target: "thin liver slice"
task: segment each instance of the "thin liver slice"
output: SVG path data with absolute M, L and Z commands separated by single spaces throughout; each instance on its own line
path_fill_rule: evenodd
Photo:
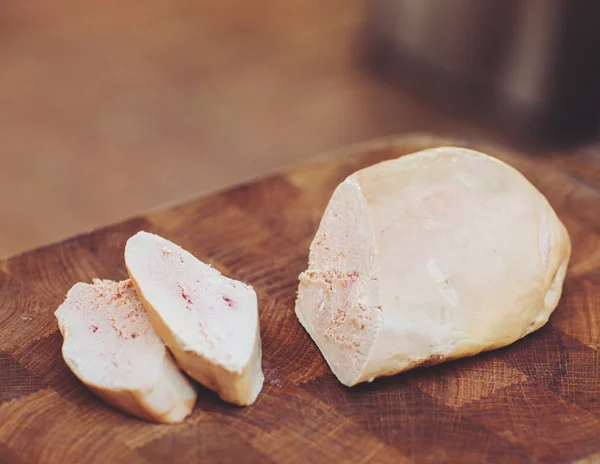
M 68 293 L 65 301 L 55 313 L 64 338 L 63 358 L 78 378 L 109 403 L 136 416 L 161 422 L 178 422 L 191 412 L 196 398 L 195 389 L 178 369 L 151 324 L 144 308 L 138 298 L 130 280 L 119 282 L 95 279 L 93 284 L 77 283 Z

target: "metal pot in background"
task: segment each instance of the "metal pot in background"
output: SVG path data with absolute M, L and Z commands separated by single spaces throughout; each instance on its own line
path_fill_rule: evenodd
M 394 79 L 409 79 L 418 84 L 424 92 L 453 105 L 473 109 L 529 140 L 553 143 L 572 143 L 595 137 L 599 134 L 600 120 L 600 2 L 567 0 L 375 0 L 370 4 L 366 31 L 369 61 L 380 75 Z

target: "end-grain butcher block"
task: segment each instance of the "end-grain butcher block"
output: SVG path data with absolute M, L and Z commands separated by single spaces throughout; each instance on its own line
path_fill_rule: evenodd
M 331 198 L 311 247 L 308 270 L 301 274 L 296 314 L 318 346 L 338 379 L 347 386 L 407 370 L 421 364 L 433 364 L 505 346 L 538 329 L 546 323 L 559 300 L 571 250 L 570 240 L 566 230 L 544 196 L 515 169 L 487 155 L 466 149 L 445 147 L 427 150 L 375 165 L 354 173 L 338 186 Z
M 56 311 L 59 327 L 64 337 L 62 353 L 67 365 L 80 380 L 108 403 L 134 416 L 163 423 L 180 422 L 191 413 L 196 400 L 197 392 L 186 377 L 178 368 L 151 325 L 145 310 L 136 295 L 130 280 L 119 282 L 95 279 L 93 284 L 78 283 L 71 288 L 64 303 Z
M 177 245 L 159 236 L 145 232 L 140 232 L 128 240 L 125 250 L 125 262 L 131 278 L 157 332 L 171 350 L 180 366 L 191 376 L 205 386 L 215 391 L 223 400 L 239 405 L 253 404 L 262 388 L 264 378 L 261 366 L 261 346 L 256 295 L 252 287 L 224 276 Z

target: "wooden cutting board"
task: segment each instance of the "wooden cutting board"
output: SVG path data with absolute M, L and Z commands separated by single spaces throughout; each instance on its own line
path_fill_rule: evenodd
M 424 368 L 349 389 L 337 383 L 314 344 L 296 320 L 293 310 L 298 274 L 306 268 L 308 247 L 334 186 L 352 172 L 368 165 L 424 148 L 453 143 L 429 136 L 382 140 L 327 157 L 306 166 L 227 190 L 173 209 L 140 217 L 0 262 L 0 463 L 224 462 L 297 463 L 326 462 L 460 462 L 600 462 L 600 166 L 586 154 L 532 160 L 520 155 L 489 151 L 522 171 L 549 199 L 568 228 L 573 242 L 573 254 L 562 301 L 546 327 L 505 349 L 430 368 Z M 62 341 L 53 313 L 72 284 L 97 277 L 119 279 L 128 277 L 122 260 L 125 240 L 140 229 L 156 232 L 176 242 L 231 277 L 253 284 L 259 296 L 265 386 L 255 406 L 240 409 L 221 402 L 214 394 L 201 388 L 195 412 L 180 425 L 153 425 L 124 415 L 103 404 L 70 373 L 60 355 Z

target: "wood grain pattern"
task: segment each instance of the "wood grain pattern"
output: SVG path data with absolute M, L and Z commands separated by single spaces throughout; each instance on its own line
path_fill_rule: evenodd
M 297 276 L 306 266 L 308 247 L 333 188 L 348 174 L 372 163 L 451 141 L 422 136 L 388 139 L 327 156 L 289 172 L 239 186 L 172 209 L 131 220 L 0 262 L 0 462 L 117 462 L 140 463 L 167 462 L 245 462 L 270 463 L 338 462 L 429 463 L 452 462 L 597 462 L 600 451 L 600 189 L 600 170 L 585 156 L 573 157 L 571 165 L 550 156 L 536 161 L 517 154 L 491 152 L 521 170 L 547 196 L 568 228 L 575 247 L 562 301 L 547 326 L 510 347 L 431 368 L 424 368 L 349 389 L 338 383 L 293 313 Z M 170 426 L 150 424 L 120 414 L 98 400 L 70 372 L 60 356 L 61 339 L 53 314 L 73 282 L 97 277 L 119 279 L 126 275 L 122 257 L 125 240 L 141 228 L 155 232 L 175 241 L 230 276 L 252 284 L 259 295 L 265 388 L 254 406 L 242 409 L 222 403 L 213 393 L 201 388 L 196 410 L 186 423 Z

